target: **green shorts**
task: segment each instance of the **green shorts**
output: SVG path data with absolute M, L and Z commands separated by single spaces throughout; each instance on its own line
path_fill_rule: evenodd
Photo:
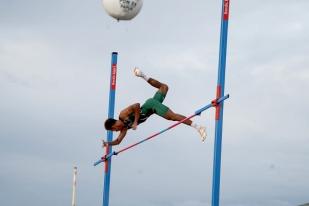
M 154 97 L 149 99 L 142 105 L 141 109 L 142 113 L 149 115 L 155 113 L 163 118 L 169 109 L 168 107 L 161 103 L 164 101 L 165 97 L 166 96 L 159 91 L 155 93 Z

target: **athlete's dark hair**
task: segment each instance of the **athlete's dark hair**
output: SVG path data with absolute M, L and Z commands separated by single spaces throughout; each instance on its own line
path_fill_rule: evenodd
M 105 129 L 107 130 L 111 130 L 113 125 L 114 125 L 117 120 L 113 119 L 114 118 L 110 118 L 106 120 L 104 126 L 105 124 Z

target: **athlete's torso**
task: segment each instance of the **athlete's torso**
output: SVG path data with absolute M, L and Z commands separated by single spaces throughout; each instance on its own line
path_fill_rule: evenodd
M 135 119 L 135 115 L 136 114 L 132 113 L 125 119 L 120 119 L 124 124 L 127 129 L 131 129 L 133 125 Z M 140 116 L 138 122 L 136 123 L 140 124 L 146 121 L 147 119 L 150 115 L 148 113 L 148 115 L 141 112 L 140 111 Z

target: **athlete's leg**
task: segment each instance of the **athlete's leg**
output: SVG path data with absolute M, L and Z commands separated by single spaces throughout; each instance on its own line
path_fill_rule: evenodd
M 146 101 L 146 103 L 141 107 L 146 111 L 148 107 L 151 109 L 155 111 L 155 113 L 164 118 L 168 120 L 176 121 L 180 121 L 185 119 L 186 117 L 180 114 L 175 113 L 167 107 L 164 105 L 162 103 L 168 91 L 168 87 L 166 84 L 159 82 L 159 81 L 152 78 L 148 78 L 142 71 L 137 68 L 134 69 L 134 74 L 139 77 L 143 78 L 146 81 L 152 86 L 159 89 L 159 90 L 155 95 L 154 97 Z M 206 136 L 206 134 L 205 127 L 200 126 L 192 122 L 192 121 L 188 119 L 183 122 L 183 123 L 194 128 L 200 133 L 203 142 L 205 140 Z
M 202 126 L 200 126 L 192 122 L 192 121 L 188 119 L 183 122 L 183 123 L 194 128 L 198 131 L 201 136 L 201 140 L 204 142 L 206 138 L 206 128 Z M 163 117 L 168 120 L 176 121 L 180 121 L 186 118 L 185 116 L 175 113 L 172 110 L 168 109 L 168 110 Z
M 186 117 L 180 114 L 175 113 L 171 110 L 169 109 L 163 117 L 168 120 L 175 121 L 180 121 L 186 118 Z M 190 126 L 192 125 L 192 122 L 189 118 L 187 121 L 186 119 L 183 123 Z
M 159 89 L 160 92 L 165 96 L 167 94 L 168 90 L 168 85 L 165 84 L 158 81 L 158 80 L 151 78 L 149 78 L 147 82 L 152 86 Z
M 144 79 L 152 86 L 159 89 L 160 92 L 165 96 L 167 94 L 168 90 L 168 85 L 165 84 L 153 78 L 148 78 L 140 69 L 136 68 L 134 70 L 134 74 L 139 77 L 142 77 Z

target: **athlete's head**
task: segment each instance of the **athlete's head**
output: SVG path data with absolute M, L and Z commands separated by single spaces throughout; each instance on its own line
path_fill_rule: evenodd
M 114 118 L 110 118 L 106 120 L 104 125 L 106 130 L 116 131 L 120 131 L 123 127 L 123 123 L 121 121 L 113 119 Z

